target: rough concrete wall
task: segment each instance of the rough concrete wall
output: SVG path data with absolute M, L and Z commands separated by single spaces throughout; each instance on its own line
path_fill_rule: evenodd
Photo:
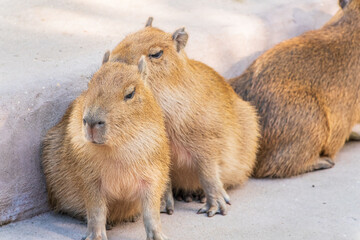
M 40 149 L 41 141 L 47 130 L 58 122 L 69 103 L 85 88 L 89 77 L 100 65 L 104 51 L 113 48 L 124 36 L 143 27 L 149 15 L 155 18 L 153 25 L 170 32 L 185 25 L 190 37 L 186 50 L 189 56 L 209 64 L 226 77 L 232 77 L 241 73 L 260 53 L 281 41 L 300 34 L 304 31 L 321 27 L 338 9 L 336 0 L 202 0 L 197 1 L 187 0 L 177 1 L 155 0 L 150 2 L 137 0 L 120 1 L 102 0 L 53 1 L 49 0 L 19 1 L 2 0 L 0 11 L 1 46 L 0 51 L 0 211 L 0 225 L 12 221 L 26 218 L 48 210 L 45 185 L 40 163 Z

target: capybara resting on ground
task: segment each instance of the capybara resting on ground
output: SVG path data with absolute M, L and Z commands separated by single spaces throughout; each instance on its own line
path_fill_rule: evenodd
M 87 240 L 100 239 L 107 239 L 105 226 L 107 222 L 111 223 L 131 219 L 138 215 L 142 212 L 147 235 L 147 239 L 166 239 L 161 231 L 160 218 L 160 202 L 169 179 L 170 152 L 162 112 L 146 83 L 146 65 L 143 57 L 139 63 L 139 69 L 135 66 L 129 66 L 123 63 L 108 63 L 102 66 L 89 83 L 88 89 L 81 94 L 69 107 L 61 122 L 50 130 L 46 135 L 43 146 L 43 166 L 46 178 L 48 194 L 51 205 L 56 211 L 64 212 L 74 216 L 86 219 L 88 225 Z M 172 197 L 171 193 L 165 195 Z
M 239 96 L 252 103 L 258 110 L 260 117 L 262 137 L 260 141 L 260 147 L 257 157 L 257 163 L 254 173 L 254 177 L 288 177 L 311 171 L 330 168 L 334 165 L 334 157 L 349 137 L 353 126 L 360 121 L 360 0 L 340 1 L 341 10 L 327 23 L 321 29 L 307 32 L 300 36 L 280 43 L 260 56 L 241 76 L 230 80 L 231 85 Z M 351 134 L 350 139 L 359 139 L 356 134 Z
M 128 64 L 136 64 L 136 60 L 142 55 L 147 56 L 148 68 L 148 83 L 164 113 L 167 133 L 170 140 L 172 159 L 171 179 L 174 188 L 192 192 L 203 189 L 206 196 L 206 204 L 198 213 L 206 213 L 211 216 L 218 212 L 226 214 L 226 203 L 229 203 L 229 197 L 225 190 L 226 188 L 244 183 L 252 173 L 255 162 L 257 148 L 258 130 L 257 116 L 254 108 L 248 103 L 239 98 L 229 84 L 216 72 L 205 64 L 188 58 L 184 50 L 189 35 L 182 28 L 177 30 L 172 34 L 166 33 L 159 29 L 151 27 L 151 17 L 145 28 L 133 34 L 129 35 L 109 54 L 105 54 L 103 62 L 124 62 Z

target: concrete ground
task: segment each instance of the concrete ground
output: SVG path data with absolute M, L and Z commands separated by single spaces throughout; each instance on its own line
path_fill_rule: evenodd
M 186 49 L 188 55 L 209 65 L 226 77 L 238 76 L 258 55 L 278 42 L 322 26 L 338 9 L 337 0 L 197 0 L 184 0 L 180 1 L 158 0 L 147 1 L 135 0 L 114 1 L 110 0 L 42 0 L 24 1 L 0 0 L 0 196 L 0 225 L 24 219 L 28 219 L 0 227 L 0 239 L 79 239 L 85 233 L 85 225 L 73 219 L 48 213 L 29 219 L 35 215 L 49 211 L 47 203 L 45 183 L 40 163 L 41 141 L 47 130 L 58 122 L 68 105 L 86 86 L 90 76 L 99 68 L 103 54 L 108 49 L 112 49 L 126 35 L 143 27 L 148 17 L 153 16 L 155 26 L 171 32 L 184 25 L 190 37 Z M 162 215 L 164 232 L 173 239 L 360 239 L 360 182 L 359 167 L 360 143 L 353 142 L 346 145 L 339 154 L 334 168 L 289 179 L 279 180 L 250 180 L 248 184 L 230 192 L 233 202 L 227 217 L 217 216 L 211 219 L 194 214 L 201 205 L 196 203 L 188 204 L 177 202 L 174 216 Z M 142 222 L 121 225 L 109 232 L 110 239 L 145 239 Z
M 172 216 L 161 214 L 163 230 L 170 239 L 193 240 L 191 239 L 222 240 L 230 239 L 263 240 L 283 239 L 288 240 L 346 240 L 360 240 L 360 160 L 360 143 L 352 142 L 347 144 L 338 155 L 335 167 L 331 169 L 307 174 L 289 179 L 252 179 L 243 187 L 230 191 L 232 202 L 227 216 L 216 215 L 212 218 L 208 218 L 203 215 L 197 215 L 196 211 L 201 207 L 201 203 L 193 203 L 175 202 L 175 211 Z M 25 239 L 29 240 L 48 239 L 56 240 L 75 239 L 80 240 L 86 231 L 86 225 L 69 217 L 57 215 L 53 213 L 47 213 L 36 217 L 4 226 L 0 228 L 0 240 L 6 240 Z M 127 223 L 118 225 L 108 233 L 109 240 L 125 239 L 130 240 L 146 239 L 145 232 L 141 219 L 135 223 Z

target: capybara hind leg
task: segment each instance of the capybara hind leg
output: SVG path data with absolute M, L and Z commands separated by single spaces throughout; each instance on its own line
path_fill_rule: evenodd
M 349 137 L 349 141 L 360 141 L 360 134 L 356 132 L 351 132 L 350 136 Z
M 302 174 L 313 171 L 317 169 L 328 167 L 329 164 L 325 159 L 319 158 L 320 146 L 315 146 L 315 148 L 319 148 L 319 150 L 311 149 L 310 146 L 304 146 L 292 144 L 287 147 L 289 148 L 275 149 L 271 149 L 273 150 L 262 157 L 266 160 L 263 160 L 257 167 L 253 175 L 258 178 L 268 177 L 277 178 L 285 178 L 294 176 Z M 300 149 L 309 149 L 306 151 L 301 152 Z M 285 152 L 289 153 L 286 155 L 282 154 Z
M 327 169 L 332 168 L 335 164 L 331 158 L 327 157 L 319 157 L 310 167 L 308 170 L 309 172 L 314 171 Z
M 201 189 L 197 190 L 197 191 L 193 193 L 193 196 L 194 200 L 199 201 L 201 203 L 205 203 L 206 201 L 206 197 L 204 191 Z
M 192 191 L 189 190 L 179 189 L 175 191 L 174 196 L 175 194 L 175 199 L 178 201 L 192 202 L 194 199 L 193 200 L 193 195 Z
M 194 190 L 196 191 L 185 190 L 179 189 L 181 190 L 177 190 L 174 195 L 175 195 L 175 199 L 179 201 L 183 201 L 187 202 L 198 201 L 202 203 L 206 203 L 206 199 L 204 191 L 202 189 Z
M 315 157 L 313 161 L 309 161 L 309 163 L 305 165 L 302 169 L 303 170 L 298 171 L 296 175 L 301 174 L 302 174 L 314 171 L 322 170 L 332 168 L 335 164 L 333 160 L 329 157 L 321 156 L 323 157 Z

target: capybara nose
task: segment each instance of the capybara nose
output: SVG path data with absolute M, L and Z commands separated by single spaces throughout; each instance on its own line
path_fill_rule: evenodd
M 93 143 L 99 144 L 103 144 L 105 141 L 105 121 L 100 118 L 99 118 L 92 116 L 87 116 L 83 118 L 83 122 L 85 129 L 85 136 L 87 139 L 89 141 Z
M 100 129 L 104 127 L 105 125 L 105 121 L 103 121 L 103 120 L 90 117 L 85 117 L 84 119 L 83 117 L 83 122 L 84 126 L 87 126 L 91 128 L 95 128 Z

